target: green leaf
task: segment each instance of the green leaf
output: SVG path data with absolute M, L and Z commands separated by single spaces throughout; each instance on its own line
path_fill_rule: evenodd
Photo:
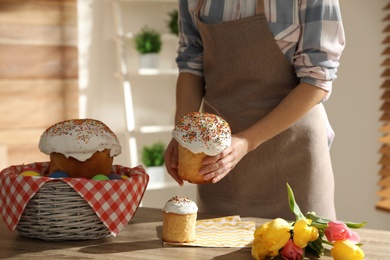
M 297 220 L 302 219 L 306 218 L 305 217 L 302 213 L 298 205 L 295 200 L 293 192 L 291 188 L 287 182 L 288 199 L 289 201 L 289 206 L 291 210 L 295 215 Z
M 321 238 L 320 237 L 316 240 L 308 243 L 308 245 L 306 249 L 312 253 L 316 256 L 318 257 L 324 255 L 324 247 L 322 243 L 323 242 Z
M 319 216 L 312 212 L 310 212 L 306 214 L 306 218 L 313 220 L 311 225 L 316 227 L 320 229 L 323 229 L 327 227 L 329 222 L 332 220 Z M 341 221 L 346 224 L 349 228 L 358 229 L 362 227 L 367 224 L 367 222 L 355 223 L 356 222 Z
M 367 224 L 367 222 L 356 223 L 354 222 L 343 222 L 350 228 L 357 229 L 361 228 Z
M 312 220 L 311 226 L 313 226 L 319 229 L 324 229 L 328 227 L 328 222 L 329 224 L 330 220 L 317 215 L 313 212 L 310 212 L 306 214 L 306 218 Z

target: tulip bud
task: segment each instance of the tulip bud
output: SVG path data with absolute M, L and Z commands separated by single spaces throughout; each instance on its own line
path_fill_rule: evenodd
M 295 223 L 294 228 L 294 233 L 293 240 L 295 245 L 301 248 L 305 248 L 310 241 L 315 241 L 318 237 L 319 236 L 318 229 L 315 227 L 308 226 L 312 223 L 310 219 L 300 219 Z
M 339 240 L 335 242 L 333 246 L 334 246 L 331 250 L 331 254 L 334 259 L 337 260 L 359 260 L 364 259 L 364 253 L 362 249 L 349 240 Z

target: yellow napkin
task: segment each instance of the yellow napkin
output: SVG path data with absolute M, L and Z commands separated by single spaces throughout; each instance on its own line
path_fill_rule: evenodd
M 242 222 L 240 216 L 232 216 L 210 219 L 201 220 L 197 220 L 196 227 L 196 241 L 191 243 L 177 243 L 163 242 L 163 246 L 187 246 L 210 247 L 238 247 L 242 248 L 247 247 L 251 247 L 253 240 L 253 236 L 255 229 L 255 222 L 252 221 Z

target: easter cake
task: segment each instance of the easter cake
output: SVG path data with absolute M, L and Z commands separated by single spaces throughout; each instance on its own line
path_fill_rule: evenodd
M 212 180 L 204 180 L 203 176 L 199 175 L 199 170 L 202 166 L 202 160 L 207 156 L 214 156 L 220 153 L 225 149 L 230 146 L 231 140 L 231 131 L 228 123 L 222 118 L 216 115 L 209 113 L 192 112 L 184 115 L 175 126 L 173 130 L 173 137 L 179 142 L 178 155 L 178 173 L 179 177 L 191 183 L 201 184 L 204 183 L 208 183 Z
M 0 171 L 0 202 L 0 214 L 7 226 L 11 231 L 16 229 L 22 236 L 52 241 L 96 239 L 116 235 L 126 226 L 134 215 L 141 201 L 147 186 L 149 177 L 141 165 L 131 168 L 125 166 L 113 164 L 114 157 L 121 153 L 121 147 L 115 134 L 103 123 L 94 119 L 73 119 L 62 121 L 52 125 L 43 132 L 39 141 L 39 150 L 50 156 L 50 161 L 29 163 L 20 165 L 13 165 Z
M 187 198 L 176 196 L 168 200 L 162 209 L 163 215 L 162 240 L 166 242 L 177 243 L 188 243 L 196 241 L 196 231 L 195 233 L 197 214 L 198 208 L 195 202 Z
M 91 119 L 73 119 L 63 121 L 55 124 L 46 129 L 40 137 L 39 146 L 40 151 L 50 156 L 50 168 L 48 174 L 59 173 L 65 173 L 70 177 L 81 177 L 91 179 L 95 176 L 106 176 L 110 174 L 113 163 L 113 158 L 121 153 L 121 146 L 117 137 L 108 126 L 99 120 Z

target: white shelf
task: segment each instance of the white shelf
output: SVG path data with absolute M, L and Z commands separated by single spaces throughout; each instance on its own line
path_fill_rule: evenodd
M 126 113 L 127 129 L 125 137 L 128 141 L 131 165 L 139 165 L 140 148 L 150 143 L 157 141 L 169 142 L 173 126 L 170 118 L 173 118 L 174 108 L 172 107 L 174 103 L 174 88 L 176 84 L 175 78 L 178 74 L 178 70 L 175 65 L 174 59 L 176 54 L 176 46 L 179 40 L 178 36 L 167 32 L 165 25 L 168 12 L 177 6 L 177 0 L 112 0 L 116 31 L 113 36 L 116 43 L 118 52 L 119 74 L 123 90 L 123 100 Z M 139 55 L 134 48 L 134 36 L 140 31 L 143 26 L 148 26 L 157 27 L 158 31 L 165 32 L 160 35 L 163 42 L 161 53 L 159 55 L 160 62 L 159 67 L 151 69 L 139 69 Z M 164 182 L 160 184 L 153 184 L 152 189 L 164 189 L 173 185 Z M 162 93 L 158 92 L 159 88 L 151 88 L 155 86 L 161 86 Z M 149 117 L 157 116 L 157 118 L 146 118 Z M 148 102 L 152 102 L 151 106 Z
M 173 76 L 178 75 L 178 70 L 176 69 L 170 69 L 150 68 L 146 68 L 144 69 L 140 69 L 132 71 L 130 73 L 131 76 L 152 76 L 167 75 L 171 75 Z
M 142 133 L 156 133 L 167 132 L 171 132 L 173 128 L 173 126 L 169 125 L 165 126 L 155 125 L 151 126 L 143 126 L 138 129 L 139 132 Z

